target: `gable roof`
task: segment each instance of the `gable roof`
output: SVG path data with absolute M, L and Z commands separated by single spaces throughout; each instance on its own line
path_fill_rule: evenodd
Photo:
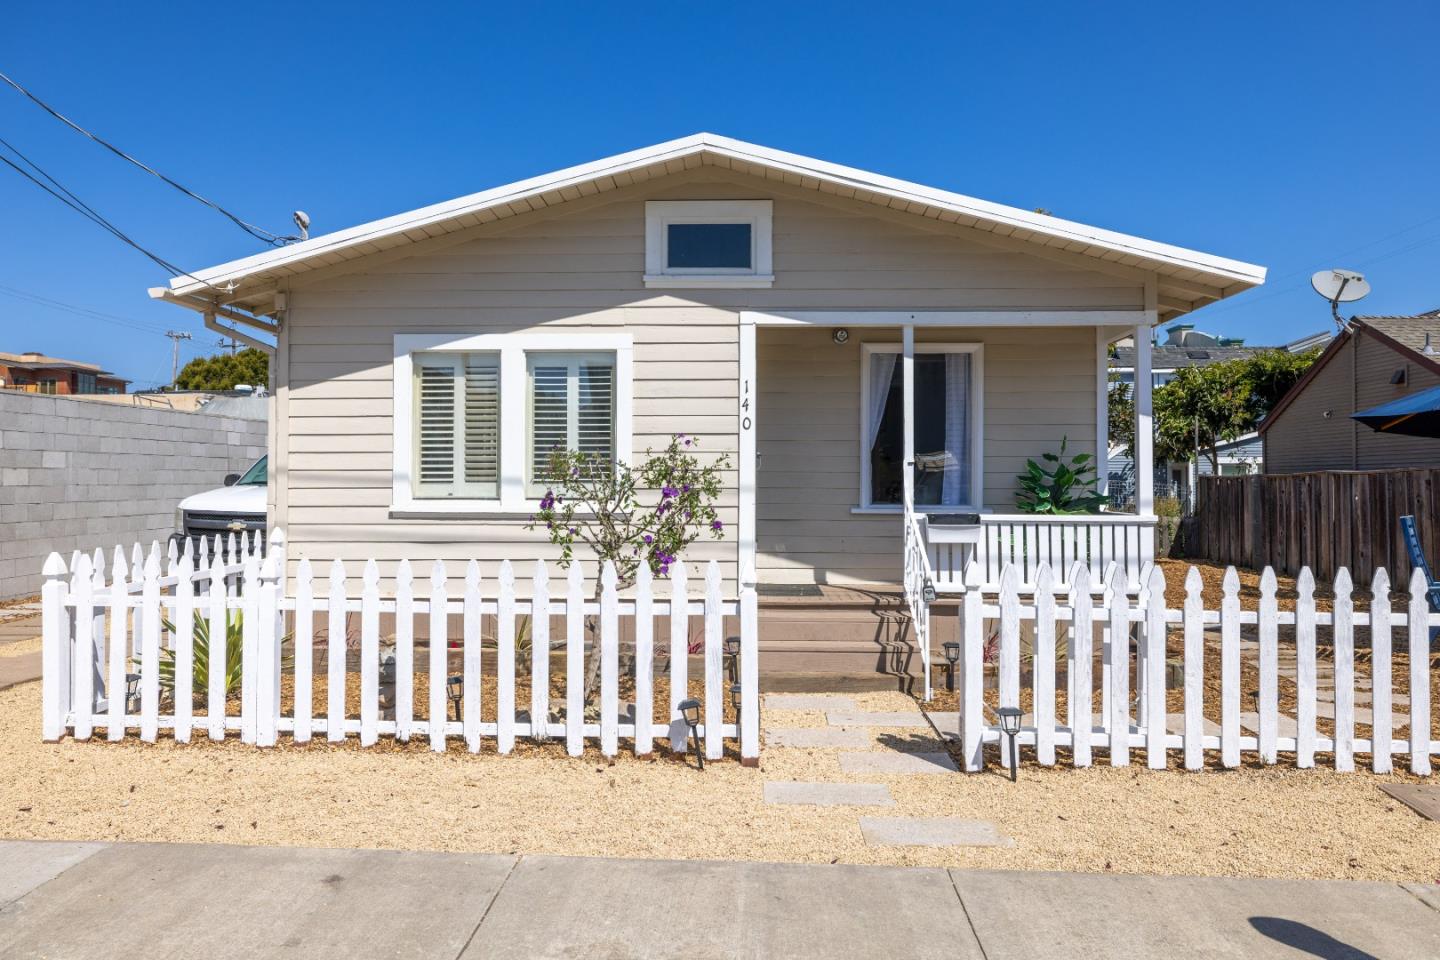
M 389 249 L 700 166 L 712 165 L 961 225 L 1050 248 L 1157 273 L 1167 317 L 1264 283 L 1264 267 L 1090 226 L 712 134 L 698 133 L 352 227 L 177 277 L 151 296 L 213 296 L 219 286 L 228 288 L 222 303 L 247 300 L 244 290 L 271 287 L 288 277 Z
M 1157 345 L 1152 347 L 1151 371 L 1171 370 L 1191 366 L 1203 366 L 1234 359 L 1246 358 L 1265 350 L 1283 350 L 1283 347 L 1209 346 L 1188 347 Z M 1117 369 L 1133 369 L 1135 362 L 1135 348 L 1131 346 L 1116 346 L 1110 361 L 1110 367 Z
M 1425 354 L 1427 338 L 1433 342 L 1433 350 L 1440 351 L 1440 310 L 1409 316 L 1358 316 L 1350 318 L 1344 330 L 1336 336 L 1306 372 L 1279 401 L 1259 425 L 1258 430 L 1262 435 L 1295 400 L 1330 361 L 1356 336 L 1365 336 L 1389 348 L 1408 360 L 1440 375 L 1440 353 Z

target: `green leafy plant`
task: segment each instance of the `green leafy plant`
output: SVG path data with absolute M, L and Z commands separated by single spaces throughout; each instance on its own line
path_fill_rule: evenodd
M 234 610 L 227 613 L 224 659 L 218 666 L 223 672 L 223 690 L 227 698 L 239 690 L 242 675 L 244 611 Z M 211 662 L 211 641 L 209 620 L 199 611 L 195 611 L 192 630 L 193 658 L 192 695 L 206 696 L 209 688 Z M 163 694 L 173 699 L 175 692 L 176 658 L 177 650 L 161 649 L 159 663 L 159 685 Z M 176 632 L 174 625 L 167 619 L 161 621 L 166 632 Z M 282 666 L 290 665 L 294 655 L 287 654 L 282 659 Z M 282 644 L 292 637 L 288 634 L 280 640 Z
M 1027 461 L 1026 472 L 1018 476 L 1020 488 L 1016 501 L 1019 510 L 1026 513 L 1049 514 L 1094 513 L 1106 502 L 1106 497 L 1093 489 L 1097 479 L 1092 454 L 1084 453 L 1066 459 L 1068 437 L 1063 439 L 1058 453 L 1044 453 L 1041 458 L 1050 466 L 1043 466 L 1032 459 Z

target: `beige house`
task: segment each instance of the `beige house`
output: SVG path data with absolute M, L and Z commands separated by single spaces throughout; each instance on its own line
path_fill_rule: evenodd
M 1440 385 L 1440 310 L 1413 316 L 1354 316 L 1299 382 L 1278 403 L 1260 427 L 1266 473 L 1283 474 L 1330 470 L 1371 470 L 1440 466 L 1440 440 L 1378 432 L 1350 418 L 1352 414 Z
M 1264 282 L 1264 268 L 703 133 L 307 240 L 181 278 L 151 294 L 205 313 L 209 326 L 273 347 L 272 520 L 287 531 L 291 561 L 378 560 L 386 577 L 400 560 L 480 560 L 486 577 L 505 559 L 555 558 L 545 538 L 523 528 L 539 494 L 535 463 L 554 442 L 633 460 L 679 431 L 699 438 L 706 455 L 729 453 L 723 541 L 699 540 L 684 559 L 693 569 L 713 558 L 722 562 L 729 590 L 752 568 L 762 596 L 762 644 L 769 668 L 815 666 L 815 656 L 881 658 L 903 639 L 904 529 L 913 521 L 926 539 L 935 590 L 953 590 L 968 559 L 1139 564 L 1153 554 L 1150 489 L 1141 487 L 1136 512 L 1045 522 L 1015 515 L 1016 476 L 1028 460 L 1060 448 L 1105 457 L 1107 347 L 1122 336 L 1148 346 L 1153 326 Z M 1139 435 L 1149 437 L 1149 349 L 1137 350 Z M 1149 465 L 1148 439 L 1136 453 Z

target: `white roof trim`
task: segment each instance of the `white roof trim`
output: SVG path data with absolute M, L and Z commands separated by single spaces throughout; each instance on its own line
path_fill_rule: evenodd
M 701 133 L 531 178 L 324 235 L 209 268 L 172 280 L 169 286 L 179 294 L 203 293 L 208 287 L 237 283 L 280 267 L 296 273 L 314 259 L 325 265 L 367 254 L 352 248 L 412 231 L 427 234 L 426 228 L 498 208 L 559 191 L 575 192 L 582 184 L 643 168 L 708 154 L 763 166 L 846 189 L 875 194 L 928 209 L 974 219 L 982 229 L 1007 228 L 1006 235 L 1016 231 L 1053 240 L 1065 249 L 1104 259 L 1137 258 L 1154 269 L 1221 287 L 1227 294 L 1263 283 L 1267 269 L 1263 267 L 1078 223 L 707 133 Z

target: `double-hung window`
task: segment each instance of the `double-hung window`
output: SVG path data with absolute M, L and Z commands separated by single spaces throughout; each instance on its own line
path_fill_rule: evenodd
M 561 354 L 540 352 L 527 355 L 529 415 L 526 438 L 529 455 L 527 493 L 534 498 L 543 494 L 552 452 L 559 450 L 577 451 L 587 456 L 592 469 L 612 468 L 615 460 L 615 359 L 613 354 Z
M 526 515 L 534 511 L 536 500 L 543 494 L 552 452 L 557 448 L 585 453 L 596 470 L 610 469 L 630 451 L 632 423 L 631 373 L 633 364 L 632 337 L 624 333 L 438 335 L 396 335 L 393 373 L 395 437 L 391 511 L 400 515 L 475 513 Z
M 915 347 L 913 422 L 908 425 L 913 438 L 914 461 L 910 466 L 914 479 L 915 503 L 918 508 L 979 508 L 982 503 L 981 347 L 976 344 L 922 344 Z M 862 391 L 861 509 L 899 506 L 903 498 L 906 428 L 904 409 L 905 374 L 899 345 L 866 344 L 863 351 Z

